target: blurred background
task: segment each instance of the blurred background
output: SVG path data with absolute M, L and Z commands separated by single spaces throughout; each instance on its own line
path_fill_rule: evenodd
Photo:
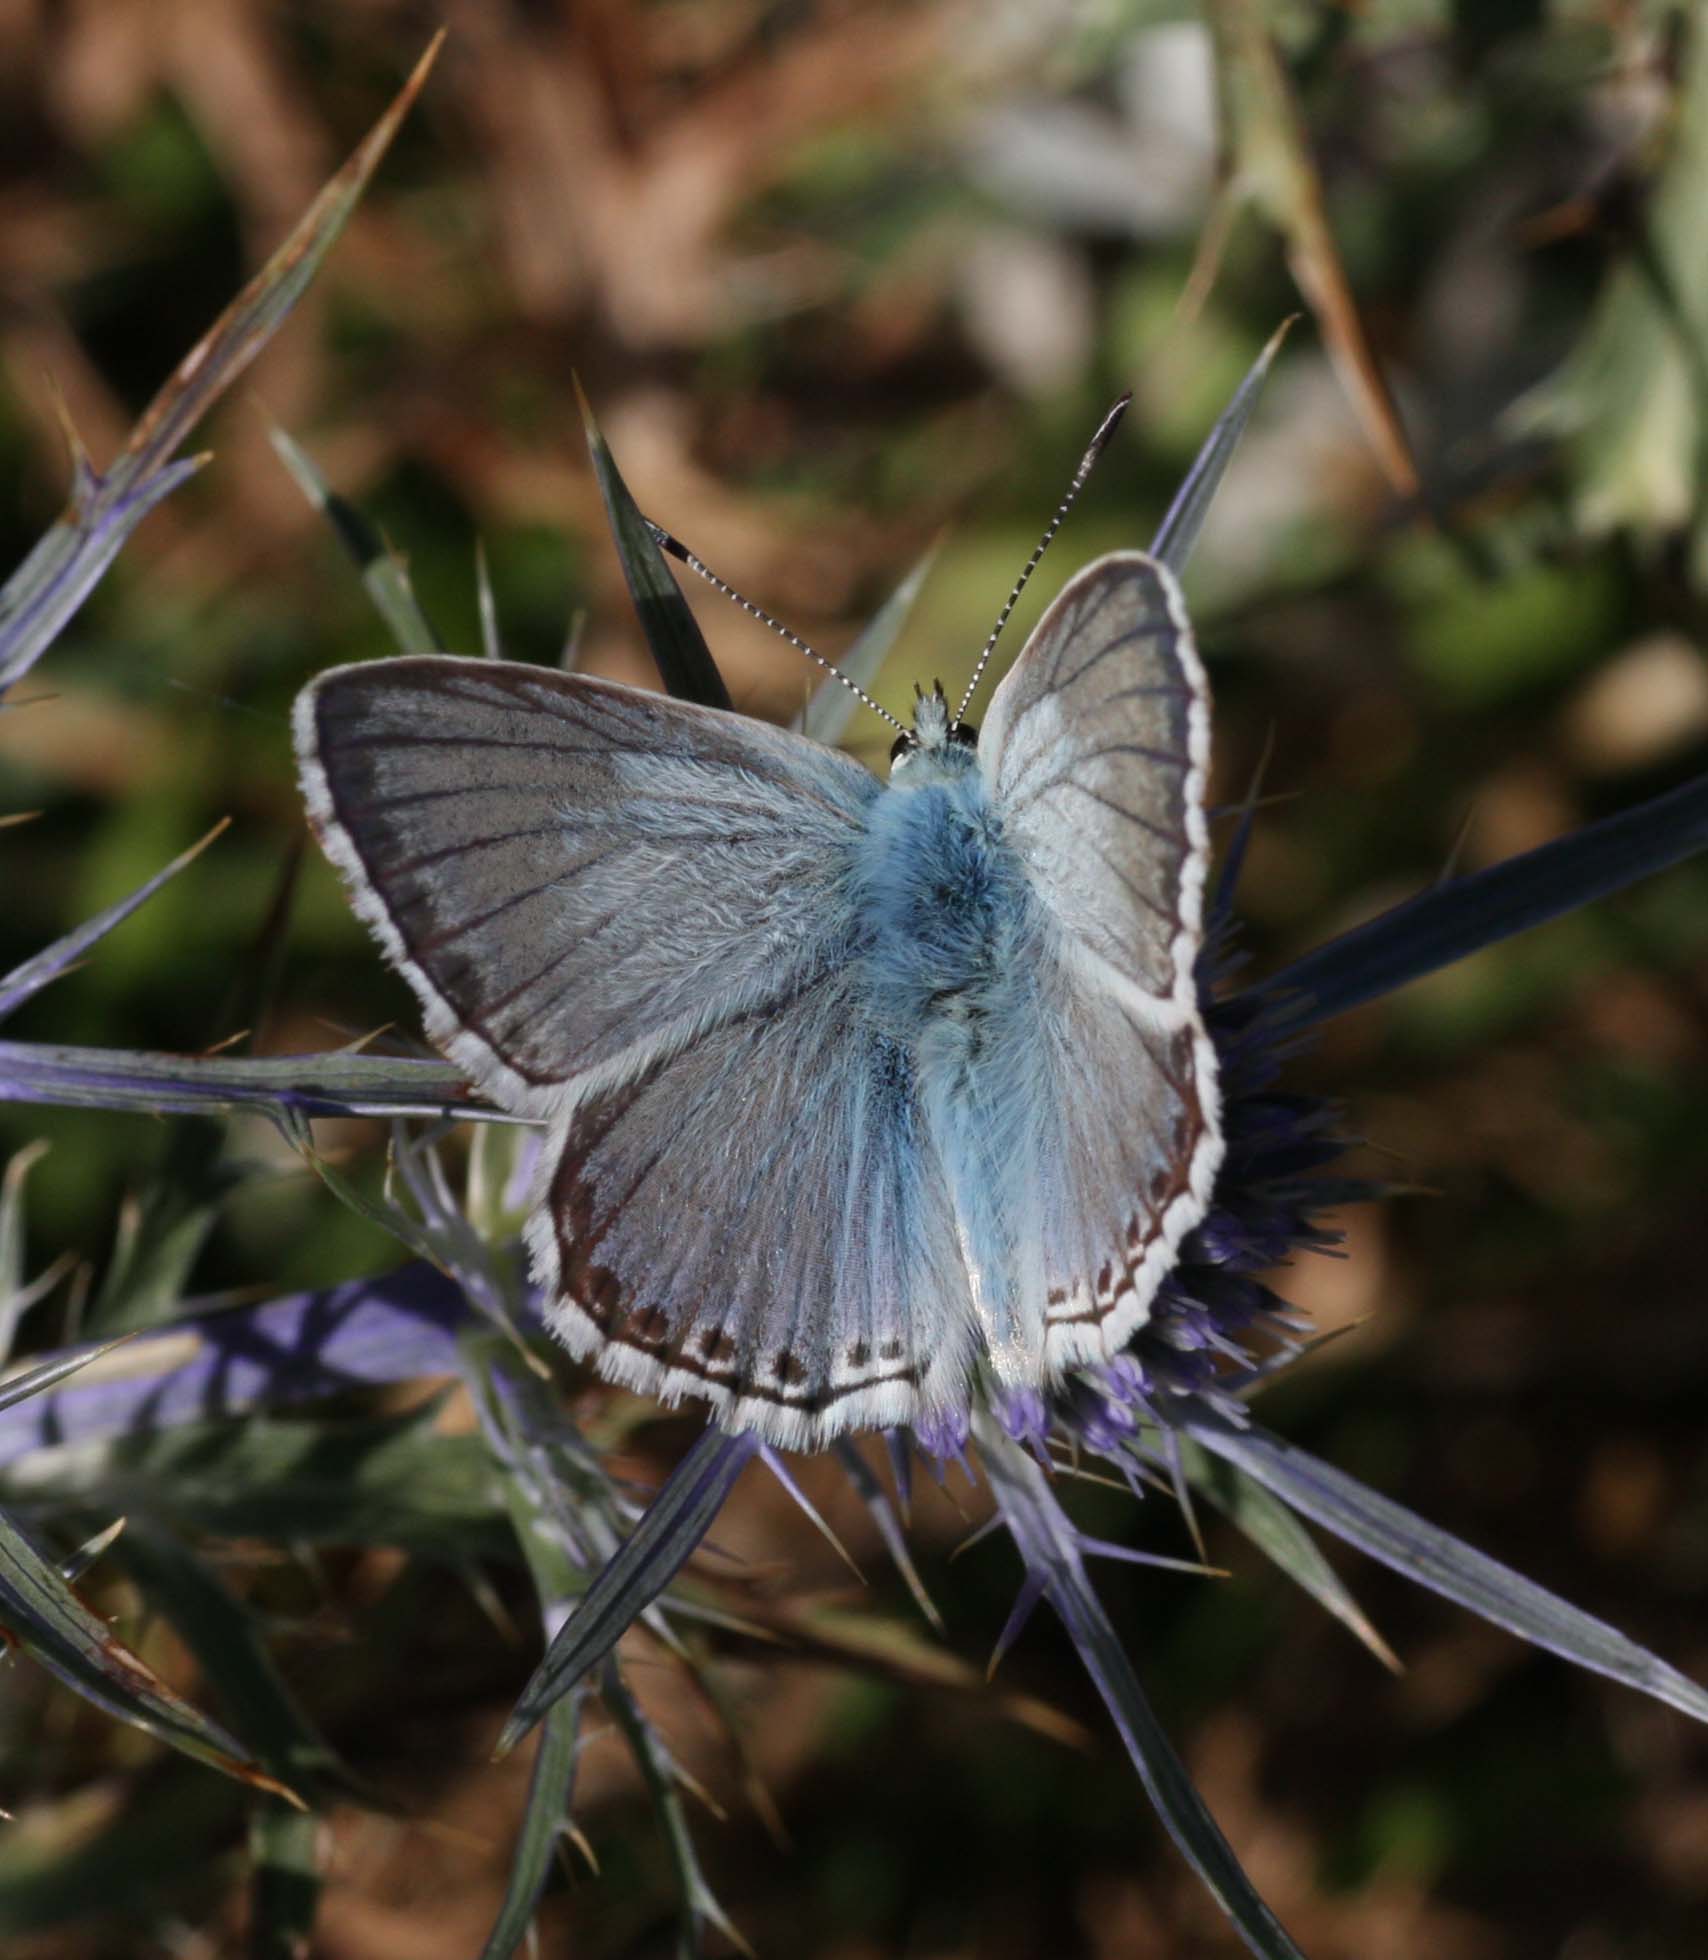
M 396 544 L 447 643 L 476 648 L 475 548 L 484 544 L 508 652 L 646 681 L 651 671 L 601 520 L 573 397 L 578 374 L 638 501 L 737 585 L 833 657 L 935 539 L 936 567 L 879 694 L 963 675 L 1108 401 L 1136 401 L 1016 622 L 1099 551 L 1145 543 L 1224 400 L 1281 318 L 1303 308 L 1187 582 L 1217 696 L 1216 796 L 1236 800 L 1271 751 L 1241 906 L 1256 973 L 1459 867 L 1493 863 L 1708 766 L 1708 28 L 1701 9 L 1612 0 L 957 4 L 302 0 L 0 0 L 0 566 L 11 567 L 58 512 L 68 475 L 56 390 L 97 461 L 374 119 L 440 23 L 451 36 L 429 85 L 318 285 L 205 437 L 217 460 L 156 516 L 0 721 L 0 811 L 40 811 L 0 848 L 0 971 L 136 884 L 223 814 L 235 823 L 214 850 L 13 1025 L 19 1037 L 200 1050 L 222 1039 L 304 829 L 288 755 L 288 701 L 317 668 L 387 649 L 359 581 L 268 445 L 273 417 Z M 1624 1629 L 1699 1679 L 1708 1674 L 1707 866 L 1692 865 L 1346 1018 L 1290 1065 L 1290 1086 L 1343 1098 L 1367 1168 L 1406 1193 L 1345 1218 L 1347 1258 L 1302 1263 L 1281 1284 L 1339 1339 L 1264 1401 L 1269 1424 Z M 1337 1561 L 1407 1668 L 1394 1679 L 1226 1532 L 1221 1581 L 1109 1570 L 1104 1590 L 1158 1709 L 1255 1881 L 1315 1960 L 1681 1960 L 1708 1951 L 1708 1749 L 1684 1718 L 1540 1656 L 1376 1569 Z M 762 1954 L 1190 1960 L 1236 1949 L 1151 1816 L 1067 1643 L 1039 1618 L 986 1694 L 875 1642 L 858 1666 L 739 1645 L 725 1675 L 775 1815 L 671 1670 L 651 1668 L 653 1712 L 716 1806 L 694 1824 L 717 1893 Z M 385 1803 L 333 1813 L 317 1956 L 472 1955 L 501 1891 L 526 1764 L 485 1759 L 531 1655 L 449 1563 L 373 1549 L 321 1556 L 307 1605 L 277 1580 L 286 1677 Z M 14 1670 L 0 1684 L 0 1892 L 20 1960 L 242 1951 L 242 1795 Z M 254 1298 L 396 1261 L 257 1123 L 208 1137 L 201 1170 L 221 1201 L 193 1290 Z M 591 1748 L 576 1815 L 597 1860 L 547 1903 L 543 1951 L 609 1957 L 676 1950 L 658 1827 L 618 1750 Z M 49 1139 L 31 1182 L 31 1270 L 66 1252 L 97 1264 L 175 1130 L 137 1119 L 0 1107 L 0 1155 Z M 415 1014 L 315 855 L 305 861 L 259 1052 L 291 1053 Z M 835 1478 L 808 1480 L 874 1581 L 862 1594 L 776 1492 L 752 1479 L 718 1534 L 794 1595 L 905 1625 L 911 1610 Z M 947 1564 L 977 1495 L 921 1502 L 916 1543 L 955 1655 L 980 1671 L 1017 1580 L 996 1542 Z M 811 682 L 798 657 L 712 594 L 688 593 L 741 708 L 785 718 Z M 626 1432 L 627 1468 L 653 1481 L 694 1427 L 678 1417 Z M 1183 1555 L 1178 1519 L 1091 1497 L 1095 1522 Z M 334 1141 L 372 1169 L 381 1138 L 349 1125 Z M 850 737 L 876 765 L 888 744 L 870 719 Z

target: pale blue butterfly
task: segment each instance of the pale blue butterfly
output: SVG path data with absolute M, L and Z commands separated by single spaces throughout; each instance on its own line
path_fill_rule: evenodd
M 1044 1389 L 1074 1367 L 1112 1357 L 1143 1321 L 1183 1237 L 1204 1218 L 1221 1153 L 1215 1057 L 1195 990 L 1206 865 L 1207 687 L 1175 579 L 1147 555 L 1122 551 L 1081 571 L 1048 609 L 974 732 L 934 688 L 896 744 L 887 787 L 852 758 L 797 734 L 599 679 L 483 659 L 414 656 L 333 669 L 302 692 L 294 715 L 302 784 L 314 827 L 388 956 L 421 999 L 430 1036 L 496 1104 L 549 1126 L 527 1238 L 552 1330 L 607 1377 L 667 1399 L 706 1397 L 724 1425 L 790 1448 L 966 1409 L 974 1389 Z M 1115 419 L 1082 462 L 1061 517 Z

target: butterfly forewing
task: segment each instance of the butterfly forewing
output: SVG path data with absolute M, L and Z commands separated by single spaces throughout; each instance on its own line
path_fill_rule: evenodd
M 1020 1317 L 1043 1328 L 1047 1368 L 1111 1353 L 1143 1319 L 1182 1238 L 1203 1218 L 1222 1153 L 1214 1052 L 1199 1011 L 1195 974 L 1208 846 L 1204 802 L 1209 733 L 1207 690 L 1176 585 L 1168 573 L 1141 553 L 1106 557 L 1072 580 L 1046 614 L 995 696 L 980 739 L 980 762 L 1002 829 L 1051 925 L 1037 958 L 1025 1046 L 1031 1069 L 1023 1137 L 998 1173 L 1010 1237 L 1028 1253 L 1021 1283 L 1034 1293 Z
M 1208 845 L 1203 803 L 1210 737 L 1207 690 L 1177 586 L 1166 570 L 1138 552 L 1106 556 L 1074 578 L 1052 604 L 994 697 L 979 741 L 983 769 L 1007 837 L 1025 859 L 1036 884 L 1085 953 L 1148 997 L 1191 1005 Z
M 298 699 L 297 743 L 308 808 L 358 907 L 424 1003 L 429 1032 L 481 1086 L 519 1113 L 550 1115 L 600 1080 L 617 1080 L 718 1022 L 784 997 L 823 955 L 837 885 L 875 782 L 851 760 L 763 725 L 594 679 L 497 662 L 418 656 L 332 670 Z

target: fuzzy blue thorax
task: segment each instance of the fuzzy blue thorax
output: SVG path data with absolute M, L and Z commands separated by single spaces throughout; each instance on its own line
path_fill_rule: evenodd
M 861 914 L 872 926 L 868 965 L 880 1017 L 892 1033 L 915 1049 L 939 1020 L 964 1021 L 980 1004 L 1004 962 L 1009 923 L 1027 896 L 1020 866 L 1002 837 L 969 731 L 953 723 L 940 686 L 916 698 L 913 733 L 896 746 L 889 793 L 873 800 L 858 876 Z
M 931 1022 L 974 987 L 989 984 L 1000 961 L 1008 918 L 1026 895 L 1018 861 L 1005 843 L 972 747 L 942 739 L 912 750 L 895 767 L 890 792 L 873 800 L 859 866 L 860 914 L 870 925 L 869 967 L 875 1001 L 899 1037 L 917 1042 Z
M 1023 1113 L 1024 1056 L 1036 1009 L 1030 978 L 1042 919 L 1017 854 L 1005 839 L 970 737 L 951 723 L 945 698 L 936 691 L 917 702 L 914 737 L 895 761 L 889 793 L 874 798 L 857 870 L 859 915 L 866 921 L 866 996 L 875 1025 L 906 1054 L 928 1128 L 950 1184 L 986 1350 L 1000 1378 L 1037 1379 L 1043 1327 L 1018 1307 L 1021 1287 L 1009 1178 L 1030 1153 Z

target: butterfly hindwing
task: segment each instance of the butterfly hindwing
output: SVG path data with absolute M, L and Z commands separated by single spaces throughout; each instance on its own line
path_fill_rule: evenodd
M 596 1354 L 605 1374 L 672 1401 L 685 1394 L 709 1397 L 732 1427 L 751 1427 L 786 1447 L 812 1446 L 843 1429 L 895 1425 L 964 1394 L 974 1335 L 945 1180 L 923 1126 L 909 1057 L 866 1023 L 857 973 L 836 962 L 760 1013 L 721 1025 L 632 1081 L 589 1097 L 551 1136 L 545 1200 L 529 1227 L 536 1270 L 557 1300 L 551 1320 L 572 1350 Z

